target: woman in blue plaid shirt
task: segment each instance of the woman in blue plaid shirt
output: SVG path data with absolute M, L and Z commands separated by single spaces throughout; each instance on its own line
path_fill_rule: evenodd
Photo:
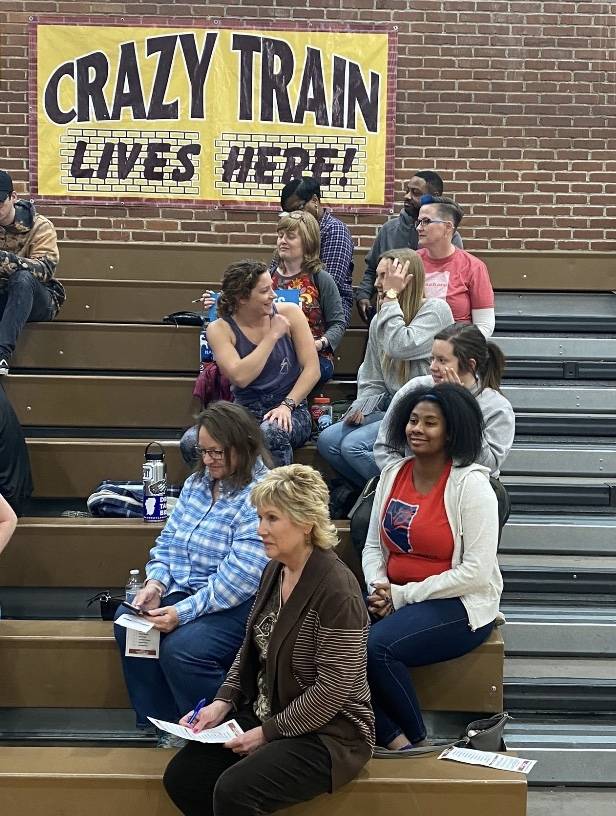
M 160 660 L 125 657 L 126 629 L 115 625 L 115 633 L 120 649 L 127 688 L 140 727 L 148 727 L 148 715 L 166 721 L 176 721 L 202 697 L 210 701 L 222 682 L 243 640 L 246 620 L 267 559 L 257 530 L 259 518 L 249 499 L 252 488 L 268 472 L 263 460 L 269 461 L 257 421 L 243 407 L 228 402 L 218 402 L 210 405 L 199 417 L 197 453 L 200 459 L 198 470 L 186 482 L 170 517 L 150 553 L 150 560 L 146 566 L 146 584 L 133 601 L 161 633 Z

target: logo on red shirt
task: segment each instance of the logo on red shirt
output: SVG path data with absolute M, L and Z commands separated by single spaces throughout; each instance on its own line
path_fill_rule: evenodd
M 413 550 L 411 539 L 411 528 L 412 522 L 419 508 L 419 505 L 406 503 L 398 499 L 392 498 L 388 504 L 383 519 L 382 527 L 384 535 L 393 548 L 405 553 L 411 553 Z

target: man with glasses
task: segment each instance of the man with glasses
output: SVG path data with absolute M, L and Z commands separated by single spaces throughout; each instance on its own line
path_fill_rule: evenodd
M 306 211 L 315 217 L 319 224 L 321 242 L 320 257 L 326 270 L 335 282 L 341 297 L 346 325 L 350 322 L 353 300 L 352 278 L 353 270 L 353 253 L 354 247 L 351 234 L 347 226 L 321 205 L 321 194 L 319 182 L 311 176 L 293 180 L 283 187 L 281 194 L 281 207 L 284 212 Z
M 377 266 L 382 253 L 392 249 L 406 248 L 417 249 L 419 244 L 415 222 L 419 213 L 421 197 L 427 195 L 441 196 L 443 191 L 443 180 L 435 171 L 418 171 L 405 185 L 405 192 L 402 209 L 397 217 L 389 220 L 381 227 L 370 251 L 366 257 L 366 267 L 363 278 L 355 293 L 358 311 L 362 319 L 367 323 L 371 318 L 373 312 L 371 303 L 374 290 Z M 456 247 L 463 248 L 461 236 L 455 231 L 453 242 Z
M 55 269 L 59 259 L 56 231 L 52 223 L 42 215 L 38 214 L 30 201 L 18 200 L 11 176 L 6 172 L 0 170 L 0 376 L 9 374 L 9 360 L 14 350 L 19 334 L 28 321 L 52 321 L 65 299 L 64 289 L 54 276 Z

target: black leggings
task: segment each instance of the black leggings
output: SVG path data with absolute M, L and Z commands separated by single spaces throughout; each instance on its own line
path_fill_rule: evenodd
M 280 739 L 267 743 L 246 757 L 241 757 L 219 744 L 207 744 L 192 742 L 176 754 L 167 767 L 163 781 L 167 793 L 184 816 L 255 816 L 276 811 L 300 802 L 306 801 L 331 790 L 331 762 L 328 750 L 316 734 L 306 734 L 297 737 Z M 250 711 L 238 714 L 235 718 L 245 731 L 261 724 Z

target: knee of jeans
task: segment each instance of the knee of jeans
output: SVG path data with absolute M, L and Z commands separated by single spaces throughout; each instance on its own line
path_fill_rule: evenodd
M 339 455 L 340 451 L 340 430 L 337 425 L 340 423 L 336 423 L 320 432 L 317 441 L 317 448 L 320 454 L 323 456 Z
M 11 289 L 16 287 L 20 288 L 27 287 L 32 288 L 35 283 L 35 278 L 29 270 L 25 269 L 17 269 L 8 279 L 8 284 Z
M 378 623 L 372 626 L 369 633 L 367 648 L 367 657 L 368 665 L 382 664 L 386 659 L 388 652 L 388 643 L 384 638 L 380 636 Z
M 196 425 L 186 430 L 180 440 L 180 452 L 185 462 L 190 465 L 193 465 L 198 459 L 195 448 L 198 442 L 198 429 Z
M 360 434 L 350 433 L 342 440 L 340 445 L 341 453 L 345 458 L 355 458 L 359 456 L 364 456 L 373 449 L 367 446 Z
M 261 430 L 266 444 L 269 449 L 278 448 L 287 444 L 288 444 L 289 434 L 281 428 L 277 423 L 266 420 L 261 423 Z

